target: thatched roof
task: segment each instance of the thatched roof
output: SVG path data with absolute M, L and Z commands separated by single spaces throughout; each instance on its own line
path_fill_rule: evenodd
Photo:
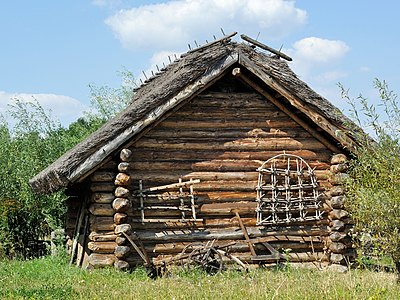
M 131 104 L 123 111 L 83 141 L 67 152 L 48 167 L 29 181 L 31 186 L 37 193 L 50 193 L 66 187 L 78 181 L 90 173 L 112 154 L 153 122 L 161 118 L 163 114 L 178 104 L 197 94 L 216 80 L 221 77 L 224 72 L 233 65 L 242 67 L 263 82 L 274 89 L 278 87 L 283 89 L 303 104 L 304 108 L 314 112 L 328 123 L 325 130 L 345 148 L 355 140 L 346 134 L 348 119 L 335 107 L 328 101 L 316 93 L 293 73 L 286 62 L 277 58 L 258 51 L 247 44 L 232 42 L 228 37 L 186 53 L 144 84 L 135 92 Z

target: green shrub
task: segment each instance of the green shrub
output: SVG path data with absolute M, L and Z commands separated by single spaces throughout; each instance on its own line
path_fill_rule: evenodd
M 380 103 L 376 105 L 369 104 L 366 98 L 360 96 L 355 100 L 349 97 L 348 93 L 342 87 L 343 97 L 352 105 L 351 114 L 354 121 L 362 128 L 366 129 L 374 139 L 362 134 L 357 135 L 360 143 L 353 151 L 355 157 L 350 166 L 350 175 L 346 184 L 348 200 L 348 205 L 359 232 L 371 236 L 371 244 L 381 255 L 390 255 L 395 263 L 398 271 L 400 271 L 400 110 L 397 100 L 397 95 L 390 90 L 386 82 L 375 80 L 374 85 L 380 96 Z

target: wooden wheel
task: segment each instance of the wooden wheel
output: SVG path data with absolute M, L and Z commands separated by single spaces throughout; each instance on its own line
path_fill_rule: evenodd
M 223 266 L 222 255 L 215 248 L 211 247 L 207 249 L 201 248 L 194 249 L 190 254 L 187 262 L 187 266 L 189 270 L 197 268 L 200 268 L 210 274 L 215 274 L 223 270 Z

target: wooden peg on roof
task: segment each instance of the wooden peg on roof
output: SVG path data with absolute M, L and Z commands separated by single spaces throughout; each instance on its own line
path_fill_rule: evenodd
M 270 52 L 288 61 L 292 61 L 292 58 L 283 53 L 268 46 L 243 34 L 242 33 L 241 38 L 244 40 L 252 44 Z

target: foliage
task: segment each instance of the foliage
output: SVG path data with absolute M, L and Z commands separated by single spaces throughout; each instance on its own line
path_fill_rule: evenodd
M 99 88 L 91 87 L 92 95 L 92 110 L 83 118 L 78 119 L 67 128 L 62 127 L 59 122 L 54 120 L 49 112 L 45 111 L 37 101 L 25 102 L 14 98 L 14 104 L 10 106 L 7 113 L 15 122 L 11 127 L 0 114 L 0 258 L 5 257 L 11 258 L 18 257 L 29 258 L 40 254 L 36 246 L 45 246 L 37 242 L 48 236 L 51 230 L 61 226 L 62 217 L 65 212 L 63 191 L 49 195 L 35 195 L 28 184 L 30 179 L 87 136 L 98 128 L 124 106 L 127 100 L 131 98 L 133 88 L 128 84 L 133 82 L 130 72 L 124 72 L 124 84 L 120 89 Z
M 211 276 L 201 272 L 190 273 L 174 272 L 171 276 L 154 280 L 147 277 L 144 269 L 136 269 L 131 273 L 124 273 L 111 269 L 102 269 L 89 272 L 68 265 L 66 257 L 47 257 L 28 261 L 11 261 L 0 263 L 0 298 L 11 299 L 157 299 L 308 299 L 397 299 L 400 292 L 400 286 L 396 285 L 393 274 L 387 273 L 379 273 L 363 270 L 357 270 L 342 274 L 306 269 L 298 269 L 294 267 L 289 271 L 257 269 L 246 273 L 229 271 Z
M 101 86 L 99 87 L 93 84 L 90 84 L 89 87 L 91 91 L 91 109 L 86 114 L 87 119 L 92 120 L 98 120 L 99 123 L 102 124 L 117 114 L 129 104 L 132 99 L 133 91 L 136 85 L 133 75 L 130 71 L 125 70 L 120 72 L 120 76 L 122 77 L 122 83 L 120 87 L 116 88 L 112 88 L 108 86 Z
M 351 162 L 349 179 L 346 183 L 349 207 L 358 229 L 363 233 L 364 242 L 368 236 L 372 238 L 367 242 L 382 254 L 390 255 L 397 265 L 398 271 L 400 266 L 400 136 L 400 110 L 397 100 L 397 95 L 391 91 L 385 81 L 375 80 L 374 84 L 380 96 L 380 103 L 376 106 L 369 104 L 366 98 L 360 96 L 355 100 L 349 97 L 347 91 L 342 88 L 343 96 L 350 104 L 353 119 L 360 127 L 371 130 L 374 140 L 365 135 L 357 136 L 362 143 L 353 151 L 356 159 Z

